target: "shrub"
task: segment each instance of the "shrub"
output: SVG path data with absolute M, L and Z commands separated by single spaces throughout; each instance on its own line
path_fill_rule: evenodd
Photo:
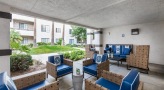
M 27 55 L 21 54 L 18 55 L 18 54 L 14 55 L 11 55 L 10 58 L 10 65 L 11 71 L 25 70 L 26 70 L 30 67 L 29 66 L 33 65 L 33 61 L 31 55 Z
M 31 48 L 33 47 L 33 44 L 31 43 L 27 45 L 30 49 Z
M 81 59 L 84 58 L 85 53 L 84 52 L 84 51 L 79 50 L 77 51 L 73 51 L 70 53 L 66 52 L 68 53 L 64 53 L 64 58 L 70 59 L 76 61 Z
M 78 45 L 79 48 L 84 48 L 86 46 L 82 45 Z
M 69 54 L 68 52 L 63 54 L 64 56 L 64 58 L 69 59 L 70 57 L 70 53 Z
M 73 47 L 77 47 L 77 45 L 75 44 L 68 44 L 65 46 Z
M 62 38 L 61 38 L 57 41 L 59 42 L 56 42 L 57 45 L 61 45 L 62 43 Z
M 51 45 L 51 43 L 39 42 L 37 44 L 38 46 L 47 45 Z
M 23 52 L 29 53 L 30 52 L 30 48 L 26 45 L 21 45 L 19 49 L 22 53 Z

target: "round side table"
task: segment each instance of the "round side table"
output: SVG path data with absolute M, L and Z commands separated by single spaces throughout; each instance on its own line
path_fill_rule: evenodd
M 73 75 L 73 86 L 74 90 L 82 90 L 83 82 L 83 74 L 81 75 Z

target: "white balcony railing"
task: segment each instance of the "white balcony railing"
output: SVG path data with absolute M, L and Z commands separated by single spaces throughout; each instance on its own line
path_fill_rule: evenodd
M 20 33 L 22 37 L 23 36 L 34 36 L 34 31 L 32 30 L 14 30 Z

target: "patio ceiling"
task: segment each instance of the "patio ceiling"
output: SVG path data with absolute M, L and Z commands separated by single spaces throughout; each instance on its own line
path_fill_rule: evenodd
M 75 24 L 84 26 L 97 29 L 98 28 L 104 28 L 117 26 L 133 24 L 145 23 L 150 22 L 154 22 L 164 20 L 164 0 L 0 0 L 0 2 L 8 5 L 12 7 L 11 10 L 13 10 L 13 12 L 20 11 L 25 11 L 31 13 L 31 15 L 35 15 L 49 17 L 49 19 L 53 18 L 55 20 L 65 23 Z M 26 12 L 21 12 L 22 14 Z

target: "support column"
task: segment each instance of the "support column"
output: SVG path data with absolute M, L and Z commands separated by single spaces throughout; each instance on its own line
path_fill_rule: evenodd
M 36 39 L 36 31 L 37 33 L 36 28 L 36 17 L 34 20 L 34 44 L 33 42 L 34 46 L 35 48 L 37 46 Z
M 94 36 L 95 38 L 93 43 L 95 44 L 96 50 L 100 51 L 99 52 L 99 54 L 103 54 L 103 41 L 102 34 L 103 34 L 102 30 L 98 30 L 100 31 L 96 31 L 94 32 Z
M 87 44 L 90 44 L 95 45 L 96 51 L 99 51 L 99 54 L 103 54 L 103 41 L 102 34 L 103 34 L 102 30 L 99 30 L 87 29 Z
M 54 45 L 54 22 L 52 22 L 52 34 L 51 41 L 51 45 Z
M 0 72 L 7 72 L 10 77 L 10 57 L 11 53 L 10 46 L 10 23 L 12 16 L 10 13 L 10 7 L 6 5 L 0 3 L 0 43 L 1 41 L 0 50 Z
M 63 27 L 62 38 L 62 47 L 64 44 L 64 38 L 65 28 L 65 24 L 63 22 Z
M 87 29 L 87 44 L 92 44 L 93 36 L 93 30 L 89 29 Z

